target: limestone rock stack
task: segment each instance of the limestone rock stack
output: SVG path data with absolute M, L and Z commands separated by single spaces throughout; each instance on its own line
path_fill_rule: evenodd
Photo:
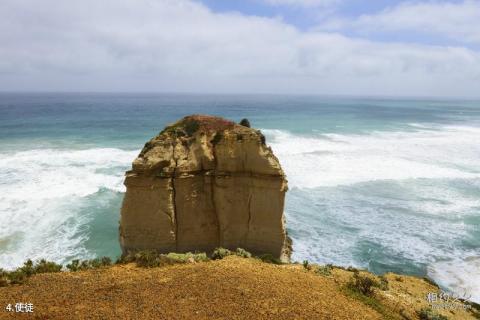
M 248 121 L 243 126 L 216 116 L 194 115 L 186 117 L 167 127 L 157 136 L 148 142 L 133 163 L 132 169 L 126 173 L 125 184 L 127 188 L 121 212 L 120 231 L 120 242 L 124 253 L 150 249 L 162 252 L 211 251 L 218 247 L 233 249 L 240 247 L 257 254 L 268 253 L 285 261 L 289 259 L 291 247 L 286 231 L 283 211 L 287 182 L 279 162 L 265 142 L 264 136 L 257 130 L 249 128 Z

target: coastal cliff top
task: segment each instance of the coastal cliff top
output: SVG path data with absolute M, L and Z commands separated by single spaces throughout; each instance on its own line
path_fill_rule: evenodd
M 155 175 L 159 177 L 170 177 L 175 174 L 211 171 L 237 173 L 242 172 L 273 176 L 284 176 L 279 160 L 275 156 L 271 148 L 267 146 L 265 137 L 260 130 L 252 129 L 248 120 L 243 118 L 239 123 L 216 116 L 202 115 L 189 115 L 172 124 L 168 125 L 156 136 L 146 143 L 139 155 L 132 165 L 132 170 L 138 174 Z
M 183 131 L 187 134 L 190 135 L 197 132 L 212 132 L 223 131 L 228 129 L 232 129 L 241 126 L 234 122 L 220 117 L 215 116 L 195 114 L 193 115 L 187 116 L 176 122 L 166 127 L 161 133 L 167 133 L 175 131 Z
M 187 116 L 176 122 L 167 126 L 159 135 L 159 137 L 165 136 L 184 137 L 190 137 L 196 134 L 210 134 L 230 130 L 240 133 L 252 132 L 253 133 L 258 133 L 258 131 L 223 118 L 222 117 L 207 115 L 194 114 Z
M 300 264 L 275 265 L 263 262 L 257 259 L 229 256 L 221 260 L 180 264 L 151 268 L 140 268 L 132 264 L 116 265 L 112 267 L 75 272 L 64 272 L 31 276 L 25 284 L 0 288 L 0 304 L 4 307 L 9 303 L 26 301 L 34 304 L 34 317 L 41 319 L 252 319 L 419 319 L 419 311 L 428 307 L 427 294 L 438 291 L 438 287 L 420 278 L 388 274 L 384 277 L 388 284 L 388 289 L 377 289 L 372 297 L 366 297 L 347 290 L 346 284 L 355 272 L 334 267 L 306 268 Z M 434 319 L 475 319 L 474 313 L 461 309 L 439 311 L 448 317 Z M 11 318 L 12 314 L 0 311 L 0 318 Z

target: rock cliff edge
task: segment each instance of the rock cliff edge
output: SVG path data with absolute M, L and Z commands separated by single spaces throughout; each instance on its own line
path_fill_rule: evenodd
M 260 131 L 250 128 L 247 121 L 240 124 L 217 117 L 202 115 L 194 115 L 186 117 L 167 127 L 157 136 L 148 142 L 133 163 L 132 170 L 126 173 L 125 184 L 127 188 L 121 212 L 120 231 L 120 243 L 124 253 L 150 249 L 162 252 L 212 251 L 218 247 L 233 249 L 240 247 L 256 254 L 267 253 L 284 261 L 290 260 L 291 242 L 286 233 L 284 214 L 284 200 L 287 189 L 287 180 L 278 160 L 265 142 L 265 138 Z

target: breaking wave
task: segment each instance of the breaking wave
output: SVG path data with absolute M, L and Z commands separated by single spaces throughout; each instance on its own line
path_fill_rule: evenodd
M 441 127 L 434 125 L 410 132 L 374 132 L 370 134 L 349 135 L 339 134 L 295 135 L 286 131 L 276 130 L 264 130 L 275 153 L 279 158 L 289 178 L 290 186 L 300 188 L 312 188 L 324 186 L 333 186 L 353 184 L 361 182 L 380 180 L 399 180 L 421 178 L 480 178 L 480 144 L 478 143 L 480 135 L 480 128 L 464 126 L 445 126 Z
M 96 148 L 84 150 L 65 150 L 43 149 L 0 154 L 0 214 L 3 225 L 8 226 L 0 229 L 0 266 L 4 268 L 12 268 L 19 265 L 28 258 L 44 258 L 62 262 L 74 257 L 86 257 L 90 255 L 84 244 L 88 237 L 88 224 L 93 217 L 84 211 L 87 204 L 86 198 L 93 195 L 103 189 L 118 193 L 123 191 L 123 173 L 137 154 L 137 151 L 127 151 L 105 148 Z
M 412 124 L 407 130 L 396 132 L 371 132 L 367 134 L 316 134 L 302 135 L 280 130 L 264 130 L 269 143 L 282 164 L 288 178 L 291 190 L 287 198 L 287 215 L 289 230 L 294 240 L 294 259 L 300 261 L 307 259 L 323 263 L 330 263 L 368 268 L 375 272 L 392 271 L 431 276 L 445 288 L 461 293 L 468 292 L 473 294 L 471 299 L 478 302 L 480 298 L 473 292 L 480 292 L 478 268 L 480 253 L 480 234 L 478 230 L 480 198 L 480 128 L 469 126 L 446 126 L 422 124 Z
M 424 124 L 412 124 L 408 130 L 395 132 L 371 132 L 367 134 L 297 134 L 280 130 L 263 130 L 274 152 L 278 156 L 287 175 L 291 190 L 287 197 L 287 215 L 289 230 L 294 240 L 294 260 L 310 259 L 317 262 L 367 267 L 376 272 L 385 270 L 421 274 L 422 270 L 445 287 L 460 292 L 467 290 L 479 292 L 478 259 L 480 255 L 480 235 L 478 231 L 480 200 L 480 128 L 469 126 L 444 126 Z M 96 254 L 85 244 L 91 239 L 90 226 L 104 220 L 95 221 L 95 210 L 103 202 L 118 201 L 124 191 L 123 176 L 138 152 L 111 148 L 94 148 L 82 150 L 39 149 L 17 152 L 0 153 L 0 215 L 3 224 L 9 227 L 0 229 L 0 268 L 13 268 L 23 263 L 27 258 L 45 258 L 63 263 L 74 258 L 88 258 Z M 117 193 L 116 197 L 104 197 L 104 193 Z M 471 299 L 478 302 L 480 297 L 474 295 Z M 110 212 L 110 207 L 106 206 L 103 211 Z

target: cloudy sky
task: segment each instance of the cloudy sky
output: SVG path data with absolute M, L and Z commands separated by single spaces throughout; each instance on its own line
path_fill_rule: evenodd
M 0 0 L 0 91 L 98 91 L 224 93 L 266 93 L 427 96 L 480 97 L 480 0 L 451 1 L 336 0 L 70 0 Z

